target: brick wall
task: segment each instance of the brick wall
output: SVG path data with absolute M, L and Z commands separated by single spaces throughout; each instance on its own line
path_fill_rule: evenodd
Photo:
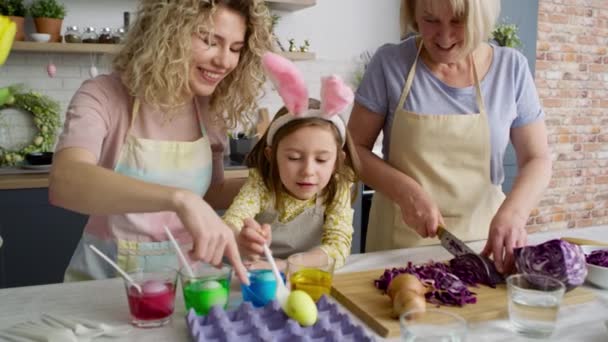
M 553 176 L 550 186 L 539 206 L 533 213 L 528 223 L 531 231 L 551 229 L 563 229 L 608 224 L 608 38 L 608 0 L 540 0 L 538 23 L 538 35 L 536 73 L 536 83 L 542 103 L 545 109 L 553 160 Z

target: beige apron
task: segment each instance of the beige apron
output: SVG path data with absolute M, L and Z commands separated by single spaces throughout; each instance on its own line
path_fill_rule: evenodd
M 422 49 L 421 42 L 416 59 L 410 70 L 394 116 L 391 132 L 388 164 L 414 179 L 437 205 L 444 219 L 447 229 L 463 240 L 475 240 L 487 238 L 490 223 L 492 219 L 505 197 L 500 187 L 492 184 L 490 173 L 490 133 L 475 63 L 471 57 L 475 81 L 476 99 L 480 113 L 447 115 L 418 114 L 406 111 L 404 105 L 412 85 L 418 60 Z M 376 191 L 373 198 L 366 240 L 366 252 L 434 244 L 438 244 L 439 240 L 435 238 L 424 239 L 404 223 L 400 207 L 380 192 Z
M 96 255 L 86 246 L 92 244 L 114 260 L 125 272 L 143 268 L 151 269 L 167 266 L 178 268 L 179 264 L 172 245 L 167 239 L 163 227 L 167 226 L 183 247 L 191 245 L 191 238 L 174 211 L 116 214 L 107 216 L 108 237 L 104 239 L 85 232 L 75 251 L 64 277 L 64 281 L 74 281 L 109 278 L 115 276 L 115 271 Z M 114 170 L 118 173 L 147 182 L 187 189 L 202 196 L 206 193 L 211 181 L 212 173 L 212 154 L 210 142 L 200 117 L 197 103 L 195 101 L 195 110 L 203 136 L 195 141 L 170 141 L 139 138 L 131 134 L 136 119 L 139 113 L 140 101 L 135 99 L 132 110 L 130 124 Z
M 313 248 L 321 245 L 321 238 L 323 231 L 324 217 L 325 209 L 322 198 L 319 196 L 316 200 L 315 206 L 307 209 L 290 221 L 285 223 L 278 222 L 278 213 L 274 208 L 270 208 L 257 215 L 255 219 L 261 224 L 266 223 L 271 225 L 272 231 L 272 240 L 270 248 L 274 257 L 285 258 L 294 253 L 305 252 Z

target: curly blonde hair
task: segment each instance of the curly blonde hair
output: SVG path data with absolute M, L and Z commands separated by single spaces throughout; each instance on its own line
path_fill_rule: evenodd
M 261 57 L 263 53 L 272 49 L 271 29 L 271 17 L 268 9 L 262 0 L 140 0 L 136 21 L 129 31 L 124 47 L 113 61 L 113 69 L 121 73 L 122 81 L 129 91 L 131 96 L 141 97 L 145 102 L 166 110 L 170 110 L 186 104 L 194 95 L 189 83 L 192 48 L 191 34 L 213 30 L 213 15 L 219 6 L 224 6 L 242 15 L 246 20 L 245 46 L 241 52 L 238 65 L 226 78 L 222 80 L 210 98 L 210 112 L 218 119 L 224 119 L 226 127 L 233 127 L 238 123 L 248 122 L 257 108 L 256 103 L 265 80 L 261 64 Z

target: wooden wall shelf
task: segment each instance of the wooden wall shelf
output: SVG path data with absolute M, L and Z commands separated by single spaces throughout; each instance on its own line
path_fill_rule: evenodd
M 271 9 L 285 11 L 293 11 L 309 7 L 316 5 L 316 0 L 267 0 L 265 1 Z
M 60 53 L 91 53 L 114 54 L 118 53 L 122 45 L 108 44 L 95 44 L 73 43 L 52 43 L 30 42 L 13 42 L 12 51 L 21 52 L 37 52 Z
M 19 52 L 30 52 L 53 53 L 89 53 L 112 54 L 117 54 L 122 45 L 110 44 L 56 43 L 23 42 L 13 42 L 12 51 Z M 280 54 L 292 60 L 298 61 L 305 60 L 315 60 L 315 54 L 310 52 L 280 52 Z

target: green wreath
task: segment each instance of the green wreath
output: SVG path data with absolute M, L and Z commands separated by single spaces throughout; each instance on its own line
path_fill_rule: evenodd
M 20 109 L 31 113 L 34 117 L 34 124 L 38 131 L 29 145 L 25 146 L 18 150 L 9 150 L 0 146 L 0 166 L 11 166 L 19 164 L 23 161 L 25 155 L 29 153 L 43 151 L 51 151 L 54 147 L 60 122 L 60 107 L 59 103 L 49 97 L 33 91 L 27 92 L 22 92 L 14 87 L 0 88 L 0 110 L 10 108 Z

